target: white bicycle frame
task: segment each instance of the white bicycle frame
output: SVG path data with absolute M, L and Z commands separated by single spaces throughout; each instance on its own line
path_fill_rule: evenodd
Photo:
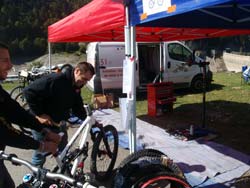
M 87 115 L 86 119 L 83 122 L 78 129 L 74 134 L 67 144 L 63 150 L 59 155 L 55 157 L 57 163 L 60 169 L 61 169 L 63 165 L 62 161 L 65 156 L 70 148 L 71 148 L 73 144 L 79 136 L 81 133 L 81 137 L 79 141 L 79 149 L 82 150 L 87 140 L 87 136 L 93 124 L 94 125 L 96 121 L 93 116 L 93 114 L 88 104 L 85 104 L 84 107 L 86 111 Z M 74 160 L 73 165 L 71 171 L 71 175 L 73 176 L 75 175 L 78 164 L 79 164 L 80 156 L 79 156 Z

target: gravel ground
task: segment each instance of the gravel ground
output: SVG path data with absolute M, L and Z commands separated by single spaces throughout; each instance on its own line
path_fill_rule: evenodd
M 30 57 L 28 61 L 27 58 L 20 58 L 12 60 L 12 62 L 14 65 L 12 71 L 10 71 L 9 75 L 13 75 L 18 74 L 19 71 L 24 70 L 30 69 L 32 67 L 32 63 L 37 64 L 39 63 L 40 64 L 48 67 L 49 65 L 49 59 L 48 54 L 47 54 L 40 57 L 31 59 Z M 79 54 L 73 53 L 75 54 L 62 53 L 60 54 L 56 53 L 51 55 L 51 66 L 59 64 L 66 64 L 66 63 L 74 65 L 82 61 L 86 61 L 86 54 Z

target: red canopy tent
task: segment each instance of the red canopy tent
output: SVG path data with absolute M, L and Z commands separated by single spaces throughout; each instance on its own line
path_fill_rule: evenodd
M 73 13 L 72 14 L 53 24 L 48 27 L 48 42 L 79 42 L 106 41 L 124 41 L 124 27 L 126 24 L 125 13 L 125 9 L 123 4 L 123 0 L 94 0 L 89 3 Z M 149 41 L 154 42 L 159 41 L 182 40 L 188 40 L 213 37 L 228 36 L 238 35 L 245 34 L 250 34 L 250 30 L 209 29 L 189 28 L 174 28 L 152 27 L 136 27 L 136 41 Z

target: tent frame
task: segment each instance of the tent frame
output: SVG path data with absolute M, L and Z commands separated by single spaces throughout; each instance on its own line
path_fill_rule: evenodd
M 188 27 L 184 24 L 177 27 L 166 22 L 168 27 L 171 26 L 171 28 L 163 28 L 165 25 L 152 24 L 155 19 L 160 19 L 150 15 L 150 19 L 137 22 L 140 15 L 140 10 L 132 10 L 134 5 L 133 3 L 138 3 L 140 8 L 142 7 L 140 4 L 143 0 L 139 1 L 125 0 L 107 1 L 107 3 L 125 3 L 118 7 L 112 5 L 110 8 L 112 11 L 112 23 L 108 24 L 103 22 L 101 26 L 97 23 L 94 34 L 91 27 L 84 27 L 89 30 L 79 30 L 77 26 L 83 21 L 87 21 L 84 19 L 79 19 L 79 15 L 81 15 L 82 11 L 75 11 L 78 14 L 70 15 L 49 27 L 48 35 L 49 63 L 51 69 L 51 42 L 65 42 L 88 41 L 96 41 L 101 39 L 108 41 L 112 37 L 112 41 L 123 41 L 123 37 L 125 41 L 125 59 L 133 63 L 130 77 L 132 78 L 132 83 L 131 91 L 127 92 L 128 108 L 129 112 L 131 115 L 127 121 L 129 129 L 130 152 L 136 151 L 136 110 L 135 106 L 136 98 L 136 91 L 135 82 L 136 78 L 135 69 L 136 44 L 135 40 L 142 41 L 150 40 L 156 42 L 160 42 L 170 40 L 190 40 L 194 39 L 224 36 L 230 36 L 240 34 L 250 34 L 250 26 L 244 23 L 244 27 L 238 23 L 248 22 L 250 18 L 249 14 L 250 10 L 240 5 L 237 5 L 240 10 L 245 12 L 247 16 L 240 19 L 231 19 L 219 14 L 212 12 L 212 10 L 221 7 L 231 7 L 235 5 L 219 4 L 222 3 L 233 2 L 233 0 L 210 0 L 213 4 L 209 9 L 203 4 L 205 1 L 196 1 L 200 5 L 204 5 L 198 9 L 194 9 L 197 11 L 225 21 L 228 27 L 209 27 L 205 24 L 206 28 L 198 28 L 192 23 L 192 27 Z M 84 13 L 85 18 L 91 18 L 86 22 L 91 23 L 95 23 L 92 18 L 96 18 L 91 16 L 100 5 L 104 3 L 99 0 L 93 0 L 84 11 L 92 10 L 85 14 Z M 192 3 L 188 3 L 185 1 L 183 6 L 179 6 L 181 16 L 188 12 L 193 10 Z M 162 19 L 167 16 L 176 18 L 177 12 L 169 12 L 164 11 L 163 13 L 155 14 Z M 101 14 L 106 11 L 99 10 L 98 15 L 106 16 L 109 14 Z M 126 26 L 124 26 L 124 11 L 123 9 L 125 5 Z M 138 14 L 133 21 L 132 17 L 134 14 Z M 90 9 L 93 5 L 95 1 L 95 9 Z M 243 5 L 250 6 L 250 1 Z M 120 35 L 124 29 L 124 36 Z M 113 16 L 119 20 L 113 20 Z M 101 30 L 104 26 L 107 30 Z M 65 35 L 62 36 L 61 30 Z M 76 34 L 73 36 L 70 34 L 72 33 Z M 118 22 L 113 25 L 114 21 Z M 243 0 L 239 0 L 239 2 L 243 2 Z M 177 1 L 174 2 L 181 2 L 181 0 Z M 193 2 L 196 0 L 189 0 Z M 143 27 L 145 26 L 151 26 L 149 27 Z M 228 30 L 234 28 L 234 30 Z M 73 20 L 76 22 L 71 22 Z M 109 27 L 111 25 L 114 27 Z

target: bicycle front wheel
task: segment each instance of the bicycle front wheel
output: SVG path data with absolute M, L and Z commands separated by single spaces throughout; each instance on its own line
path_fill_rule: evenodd
M 115 127 L 111 125 L 108 125 L 103 128 L 105 133 L 105 135 L 104 135 L 100 133 L 98 134 L 94 143 L 92 153 L 91 155 L 90 170 L 94 175 L 95 173 L 95 178 L 98 180 L 103 180 L 111 176 L 116 160 L 118 151 L 118 135 L 117 131 Z

